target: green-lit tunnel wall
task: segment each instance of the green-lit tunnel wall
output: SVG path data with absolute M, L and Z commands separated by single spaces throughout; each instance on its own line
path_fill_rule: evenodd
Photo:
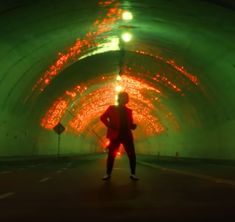
M 105 146 L 105 129 L 99 120 L 99 116 L 115 98 L 117 86 L 124 88 L 130 94 L 130 106 L 133 110 L 138 127 L 134 133 L 137 153 L 148 154 L 174 155 L 177 151 L 181 157 L 235 159 L 235 98 L 234 94 L 235 82 L 235 11 L 234 1 L 179 0 L 168 1 L 164 0 L 129 0 L 95 0 L 81 1 L 75 0 L 61 1 L 57 0 L 23 1 L 10 0 L 1 2 L 0 10 L 0 156 L 23 156 L 57 154 L 57 135 L 52 128 L 60 122 L 66 128 L 65 132 L 61 134 L 61 154 L 75 154 L 101 152 Z M 124 20 L 122 16 L 127 10 L 133 14 L 133 20 Z M 132 35 L 131 42 L 124 42 L 121 37 L 125 32 Z

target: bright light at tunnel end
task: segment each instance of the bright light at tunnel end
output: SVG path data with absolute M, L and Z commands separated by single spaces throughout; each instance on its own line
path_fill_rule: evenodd
M 133 19 L 133 14 L 132 13 L 128 11 L 124 11 L 122 15 L 122 19 L 128 21 Z
M 123 87 L 119 85 L 118 84 L 115 88 L 115 91 L 118 93 L 122 91 L 123 89 Z
M 116 78 L 117 81 L 121 81 L 121 79 L 122 79 L 120 75 L 119 74 Z
M 130 42 L 132 39 L 132 34 L 125 32 L 127 33 L 123 33 L 122 36 L 122 40 L 125 42 Z

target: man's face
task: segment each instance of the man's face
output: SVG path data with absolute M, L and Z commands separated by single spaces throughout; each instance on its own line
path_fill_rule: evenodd
M 127 104 L 129 101 L 129 99 L 128 94 L 119 94 L 118 100 L 118 104 L 122 106 L 123 105 Z

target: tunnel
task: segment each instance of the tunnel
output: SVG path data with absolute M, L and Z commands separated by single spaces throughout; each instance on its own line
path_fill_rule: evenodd
M 0 79 L 0 158 L 1 166 L 0 177 L 8 176 L 13 168 L 18 170 L 30 165 L 45 164 L 52 166 L 67 164 L 76 166 L 94 158 L 105 168 L 105 162 L 102 158 L 106 158 L 108 140 L 106 136 L 106 128 L 99 118 L 109 105 L 116 105 L 118 92 L 124 91 L 128 93 L 130 99 L 128 105 L 133 111 L 133 118 L 138 127 L 133 132 L 138 163 L 143 167 L 152 167 L 152 170 L 160 170 L 164 173 L 182 175 L 200 179 L 216 182 L 220 181 L 225 187 L 212 187 L 211 196 L 218 189 L 223 201 L 211 200 L 211 208 L 201 214 L 208 219 L 221 218 L 234 215 L 230 209 L 235 206 L 234 174 L 235 154 L 235 101 L 234 97 L 235 77 L 235 12 L 235 4 L 233 0 L 89 0 L 48 1 L 44 0 L 33 1 L 25 0 L 2 0 L 0 8 L 0 62 L 1 66 Z M 15 192 L 8 191 L 6 182 L 5 187 L 0 194 L 0 201 L 8 201 L 4 209 L 8 209 L 6 215 L 13 220 L 22 216 L 24 211 L 16 210 L 20 200 L 15 200 Z M 144 187 L 132 187 L 118 187 L 135 199 Z M 121 157 L 117 157 L 117 164 L 122 170 L 122 162 L 125 158 L 124 149 L 120 147 Z M 162 221 L 184 221 L 179 215 L 174 218 L 161 215 Z M 190 164 L 197 170 L 189 175 L 182 170 L 182 165 L 188 173 Z M 189 213 L 186 221 L 199 221 L 197 217 Z M 8 216 L 12 205 L 17 216 L 12 218 Z M 199 171 L 201 164 L 207 164 L 207 173 Z M 98 191 L 95 188 L 86 192 L 96 197 Z M 151 218 L 155 218 L 153 204 L 149 214 Z M 222 206 L 223 210 L 216 218 L 216 209 Z M 17 184 L 21 179 L 16 175 L 12 175 Z M 208 169 L 209 165 L 215 172 L 210 174 Z M 36 176 L 38 172 L 30 171 L 32 175 Z M 34 211 L 30 208 L 31 220 Z M 125 212 L 128 207 L 118 209 Z M 109 217 L 115 213 L 110 209 Z M 161 202 L 161 208 L 168 204 Z M 225 198 L 230 192 L 230 200 Z M 127 200 L 123 197 L 122 201 L 126 204 Z M 191 185 L 184 184 L 189 190 Z M 130 193 L 135 189 L 134 197 Z M 118 188 L 114 186 L 107 190 Z M 177 183 L 181 183 L 179 177 Z

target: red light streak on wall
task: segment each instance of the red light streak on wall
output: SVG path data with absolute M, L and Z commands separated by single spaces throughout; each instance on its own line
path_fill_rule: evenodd
M 73 99 L 74 99 L 78 96 L 79 96 L 87 90 L 87 86 L 83 85 L 78 85 L 76 86 L 72 89 L 71 90 L 67 90 L 65 91 L 65 95 Z
M 96 130 L 101 131 L 104 126 L 99 123 L 99 117 L 109 105 L 115 104 L 115 95 L 118 93 L 114 90 L 118 83 L 129 94 L 130 98 L 128 105 L 133 111 L 134 119 L 141 129 L 146 135 L 152 135 L 161 133 L 165 131 L 165 128 L 161 122 L 157 117 L 156 111 L 162 115 L 172 126 L 172 128 L 178 129 L 179 126 L 174 116 L 165 105 L 161 103 L 162 92 L 155 86 L 151 83 L 143 79 L 141 79 L 135 76 L 127 75 L 122 75 L 121 80 L 117 81 L 116 76 L 106 76 L 100 77 L 95 80 L 91 80 L 86 86 L 77 86 L 72 89 L 65 91 L 63 99 L 59 98 L 52 106 L 46 114 L 42 121 L 42 126 L 48 129 L 52 129 L 61 119 L 64 115 L 68 115 L 68 110 L 70 116 L 70 120 L 68 120 L 68 130 L 77 134 L 88 132 L 88 129 L 94 127 L 95 125 L 99 126 Z M 67 108 L 72 102 L 73 104 L 69 111 Z M 89 93 L 90 89 L 94 90 Z
M 111 30 L 112 26 L 116 21 L 120 19 L 122 10 L 121 10 L 117 8 L 109 8 L 105 18 L 101 19 L 97 19 L 93 24 L 93 29 L 97 29 L 95 30 L 97 31 L 89 32 L 86 34 L 84 39 L 77 39 L 73 46 L 72 46 L 64 53 L 60 52 L 59 51 L 57 60 L 48 68 L 43 75 L 36 83 L 31 90 L 36 91 L 34 90 L 39 89 L 40 92 L 44 90 L 49 83 L 50 85 L 50 83 L 68 63 L 85 54 L 86 50 L 90 49 L 90 48 L 98 46 L 98 42 L 96 42 L 97 37 L 102 34 Z M 100 4 L 106 5 L 110 5 L 116 2 L 117 1 L 101 1 Z
M 184 75 L 189 79 L 196 85 L 200 84 L 199 83 L 199 81 L 197 77 L 198 76 L 195 76 L 189 73 L 185 70 L 183 66 L 178 66 L 174 60 L 167 60 L 167 63 L 174 67 L 174 68 Z
M 51 81 L 59 72 L 69 61 L 69 59 L 74 58 L 75 56 L 80 54 L 81 52 L 82 47 L 86 46 L 89 47 L 89 41 L 85 40 L 80 40 L 79 38 L 75 43 L 65 54 L 63 53 L 58 53 L 58 58 L 55 62 L 55 63 L 50 66 L 49 68 L 43 75 L 36 83 L 33 87 L 33 91 L 39 88 L 40 91 L 43 91 L 45 88 Z
M 135 120 L 135 121 L 139 127 L 143 127 L 146 135 L 151 135 L 158 134 L 162 133 L 165 129 L 165 128 L 159 120 L 158 118 L 153 115 L 154 114 L 152 109 L 146 108 L 145 105 L 141 104 L 141 106 L 137 100 L 135 103 L 130 103 L 129 107 L 133 109 L 133 117 Z
M 176 84 L 171 81 L 165 76 L 159 73 L 157 74 L 156 75 L 156 76 L 152 78 L 154 81 L 159 82 L 163 82 L 165 86 L 167 86 L 173 90 L 174 91 L 178 93 L 181 93 L 182 91 Z
M 64 96 L 57 99 L 48 110 L 44 116 L 41 121 L 41 126 L 47 129 L 53 129 L 54 126 L 57 125 L 65 114 L 67 109 L 70 102 L 74 101 L 74 99 L 78 96 L 79 96 L 87 90 L 87 86 L 83 85 L 77 85 L 71 90 L 66 90 Z
M 80 133 L 86 129 L 90 122 L 100 116 L 104 110 L 109 104 L 113 104 L 115 95 L 113 89 L 111 92 L 110 87 L 106 86 L 94 91 L 83 97 L 81 99 L 77 105 L 78 109 L 78 110 L 74 111 L 75 119 L 74 117 L 72 121 L 70 121 L 69 125 L 78 133 Z
M 65 113 L 68 105 L 68 102 L 65 100 L 61 98 L 57 99 L 52 106 L 47 112 L 41 121 L 41 126 L 47 129 L 52 129 L 58 124 Z
M 162 84 L 163 85 L 167 87 L 173 91 L 182 95 L 182 96 L 184 95 L 181 88 L 177 86 L 177 84 L 173 82 L 166 77 L 165 75 L 158 73 L 153 77 L 152 78 L 153 74 L 147 70 L 145 70 L 145 67 L 141 66 L 135 65 L 135 71 L 133 68 L 129 67 L 124 67 L 123 70 L 124 70 L 123 72 L 127 75 L 132 74 L 130 73 L 135 73 L 135 76 L 139 76 L 141 79 L 152 80 L 158 83 L 159 83 L 159 88 Z M 181 82 L 181 85 L 185 85 L 185 83 Z M 156 87 L 156 84 L 154 83 L 155 84 L 151 83 L 155 86 L 153 87 Z M 137 71 L 140 70 L 142 71 Z
M 76 93 L 68 90 L 65 92 L 66 95 L 72 97 L 70 98 L 74 98 L 78 95 Z
M 108 6 L 116 2 L 116 0 L 111 0 L 107 1 L 101 1 L 100 0 L 99 5 L 105 6 Z
M 135 77 L 138 76 L 151 76 L 151 74 L 149 73 L 137 73 L 134 71 L 129 67 L 124 67 L 123 71 L 125 74 L 122 78 L 125 82 L 125 76 L 127 76 L 128 81 L 132 80 L 136 80 L 132 82 L 133 83 L 129 85 L 128 84 L 126 88 L 131 89 L 136 98 L 141 102 L 146 106 L 147 106 L 152 109 L 158 110 L 158 113 L 161 113 L 167 121 L 171 124 L 171 128 L 176 131 L 178 131 L 180 127 L 178 122 L 175 117 L 169 109 L 161 102 L 161 98 L 167 98 L 167 96 L 161 91 L 156 87 L 156 84 L 153 85 L 153 84 L 146 80 L 148 78 L 141 78 Z M 170 82 L 167 78 L 163 76 L 163 78 L 166 82 L 166 86 L 172 88 L 172 90 L 176 91 L 177 92 L 181 90 L 174 83 Z M 151 95 L 149 95 L 150 99 L 149 100 L 148 98 L 146 102 L 146 95 L 145 97 L 140 93 L 139 92 L 144 85 L 150 86 L 151 87 L 146 87 L 146 92 Z M 139 87 L 139 90 L 135 91 L 135 86 Z M 135 75 L 135 76 L 131 76 L 131 73 Z M 161 77 L 160 73 L 159 75 L 158 73 L 159 77 Z M 138 82 L 142 84 L 140 84 L 136 83 Z M 134 89 L 131 88 L 134 86 Z M 162 82 L 161 78 L 160 79 Z M 137 82 L 135 81 L 138 80 Z M 176 88 L 173 87 L 175 86 Z
M 152 100 L 144 97 L 144 91 L 151 91 L 156 94 L 162 94 L 159 90 L 148 84 L 144 81 L 134 77 L 135 76 L 130 76 L 122 75 L 122 79 L 119 83 L 130 96 L 130 103 L 127 105 L 135 111 L 133 113 L 136 123 L 143 127 L 145 130 L 146 134 L 150 135 L 163 132 L 164 128 L 158 119 L 155 117 L 153 112 L 155 107 L 152 103 Z M 115 91 L 116 81 L 113 82 L 103 87 L 90 93 L 82 98 L 77 106 L 78 108 L 75 112 L 75 118 L 70 121 L 69 125 L 78 133 L 83 132 L 92 120 L 99 118 L 99 117 L 109 105 L 114 104 L 116 92 Z
M 174 60 L 170 59 L 166 59 L 158 55 L 153 55 L 155 54 L 150 53 L 140 50 L 136 50 L 135 52 L 142 55 L 151 57 L 155 59 L 155 60 L 159 60 L 164 62 L 168 64 L 174 68 L 176 70 L 187 78 L 193 83 L 196 85 L 199 85 L 199 81 L 197 77 L 197 76 L 194 75 L 186 71 L 183 66 L 179 66 Z
M 121 79 L 121 84 L 123 84 L 124 89 L 128 90 L 131 87 L 133 91 L 134 94 L 134 92 L 138 93 L 141 90 L 143 89 L 153 91 L 158 94 L 161 94 L 161 92 L 157 87 L 152 85 L 146 81 L 143 80 L 133 76 L 127 76 L 127 73 L 124 73 L 126 74 L 121 76 L 122 80 Z

